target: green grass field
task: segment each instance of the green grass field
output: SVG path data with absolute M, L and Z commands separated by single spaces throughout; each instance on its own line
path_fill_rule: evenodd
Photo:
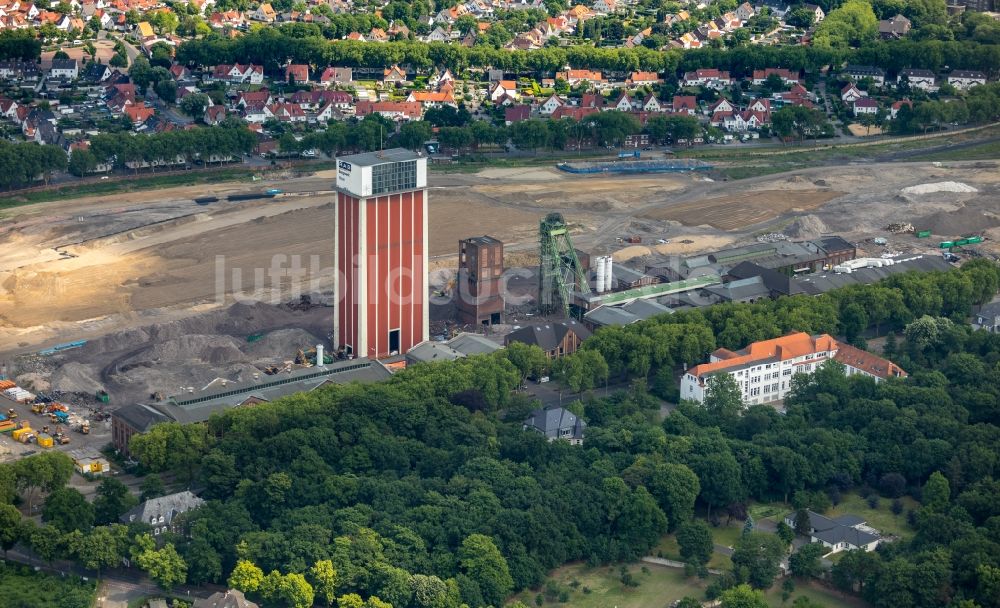
M 550 576 L 547 582 L 552 581 L 569 594 L 568 602 L 564 604 L 546 601 L 546 605 L 563 605 L 575 608 L 665 608 L 672 602 L 687 596 L 702 599 L 708 581 L 696 578 L 686 579 L 682 570 L 647 564 L 630 564 L 627 569 L 639 583 L 639 587 L 625 587 L 620 581 L 620 566 L 610 566 L 591 568 L 583 564 L 575 564 L 556 569 Z M 530 606 L 534 606 L 536 594 L 544 592 L 544 588 L 539 590 L 528 590 L 517 595 L 511 601 L 519 600 Z M 580 584 L 574 588 L 569 584 L 577 580 Z M 646 567 L 648 573 L 643 573 L 642 566 Z
M 931 161 L 952 160 L 985 160 L 1000 159 L 1000 142 L 993 141 L 974 146 L 948 151 L 943 151 L 914 156 L 912 160 L 927 160 Z
M 849 513 L 863 517 L 870 526 L 885 534 L 895 535 L 905 540 L 912 538 L 915 533 L 906 521 L 906 511 L 917 507 L 918 503 L 908 496 L 901 499 L 905 509 L 900 515 L 893 514 L 891 510 L 892 499 L 880 498 L 878 509 L 871 509 L 865 500 L 857 494 L 853 493 L 843 495 L 840 503 L 825 515 L 833 517 Z
M 85 607 L 93 605 L 96 593 L 96 582 L 85 582 L 76 577 L 61 577 L 34 571 L 29 567 L 0 562 L 0 606 L 22 606 L 36 608 L 57 608 L 73 606 Z
M 781 584 L 777 583 L 765 592 L 765 597 L 771 607 L 778 608 L 791 605 L 797 597 L 804 596 L 826 608 L 861 608 L 869 605 L 861 599 L 853 596 L 842 595 L 838 592 L 816 585 L 810 585 L 795 579 L 795 588 L 787 602 L 782 603 L 782 595 Z
M 674 601 L 688 596 L 703 600 L 706 586 L 712 579 L 687 578 L 681 569 L 663 567 L 652 564 L 630 564 L 627 569 L 639 583 L 639 587 L 626 587 L 621 583 L 620 566 L 589 567 L 583 564 L 573 564 L 554 570 L 541 588 L 522 592 L 511 598 L 508 602 L 520 601 L 529 606 L 535 606 L 535 598 L 540 592 L 544 596 L 546 587 L 553 582 L 557 591 L 565 591 L 568 595 L 566 603 L 560 603 L 557 598 L 545 598 L 544 606 L 570 606 L 574 608 L 665 608 Z M 810 585 L 801 581 L 796 581 L 795 589 L 787 602 L 782 602 L 781 584 L 777 583 L 764 593 L 769 605 L 773 608 L 788 606 L 799 596 L 805 596 L 826 608 L 864 608 L 868 605 L 859 598 L 843 594 L 818 585 Z
M 0 209 L 36 203 L 78 198 L 85 196 L 92 196 L 164 188 L 230 181 L 251 180 L 253 172 L 247 168 L 231 167 L 218 170 L 196 171 L 165 175 L 152 175 L 131 179 L 111 180 L 69 185 L 53 189 L 10 194 L 0 198 Z
M 662 537 L 659 543 L 650 552 L 651 555 L 677 561 L 683 561 L 680 554 L 680 549 L 675 537 L 673 534 Z M 713 554 L 707 566 L 709 569 L 726 570 L 732 568 L 732 562 L 729 556 L 717 552 Z

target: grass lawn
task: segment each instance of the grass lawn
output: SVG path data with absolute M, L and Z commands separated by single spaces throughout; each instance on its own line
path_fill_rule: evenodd
M 836 591 L 828 589 L 819 585 L 810 585 L 795 579 L 795 589 L 788 601 L 783 604 L 782 597 L 781 583 L 777 583 L 765 592 L 765 597 L 770 606 L 777 608 L 791 605 L 797 597 L 804 596 L 826 608 L 862 608 L 868 606 L 863 600 L 854 596 L 843 595 Z
M 574 564 L 554 570 L 546 582 L 554 582 L 559 589 L 569 592 L 568 603 L 560 604 L 556 601 L 545 601 L 546 605 L 562 605 L 580 608 L 664 608 L 674 601 L 687 596 L 703 599 L 705 587 L 711 579 L 685 578 L 683 570 L 658 566 L 653 564 L 631 564 L 626 567 L 638 583 L 639 587 L 624 587 L 620 580 L 620 565 L 589 568 L 584 564 Z M 521 601 L 533 607 L 537 593 L 544 593 L 544 585 L 541 589 L 525 591 L 510 599 Z M 569 584 L 577 580 L 579 584 L 575 589 Z M 647 568 L 647 574 L 642 571 L 643 565 Z M 589 589 L 589 594 L 583 591 Z
M 85 582 L 76 577 L 62 577 L 33 571 L 30 567 L 0 562 L 0 606 L 30 606 L 34 608 L 60 608 L 66 606 L 92 606 L 95 600 L 96 586 L 95 581 Z
M 723 524 L 717 527 L 710 527 L 714 543 L 720 545 L 732 548 L 741 535 L 744 527 L 744 522 L 733 521 L 729 526 Z
M 948 150 L 920 155 L 913 157 L 913 160 L 975 160 L 1000 159 L 1000 142 L 989 142 L 982 144 L 954 150 Z
M 835 507 L 826 515 L 834 517 L 849 513 L 857 515 L 865 519 L 868 524 L 882 533 L 895 535 L 905 540 L 912 538 L 915 533 L 906 521 L 906 510 L 917 508 L 919 504 L 908 496 L 901 499 L 905 509 L 899 516 L 892 513 L 891 509 L 892 499 L 879 498 L 879 506 L 876 510 L 869 507 L 866 500 L 861 498 L 857 493 L 843 494 L 840 504 Z
M 683 561 L 680 555 L 680 551 L 679 546 L 674 535 L 664 535 L 659 542 L 649 553 L 653 556 L 660 557 L 677 561 Z M 730 557 L 717 552 L 715 552 L 707 565 L 709 569 L 727 570 L 732 568 L 732 562 Z
M 244 179 L 249 181 L 253 172 L 245 167 L 233 167 L 218 170 L 194 171 L 164 175 L 154 175 L 144 176 L 134 179 L 119 179 L 79 184 L 74 184 L 48 190 L 16 193 L 0 198 L 0 209 L 35 203 L 125 192 L 201 184 Z

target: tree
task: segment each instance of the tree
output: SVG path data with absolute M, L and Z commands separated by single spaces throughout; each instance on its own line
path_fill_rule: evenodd
M 397 136 L 397 142 L 401 147 L 413 150 L 419 149 L 425 142 L 431 139 L 432 135 L 432 129 L 430 124 L 425 121 L 411 121 L 402 125 Z
M 873 39 L 877 33 L 878 27 L 878 20 L 875 15 L 870 4 L 864 0 L 849 0 L 837 8 L 831 11 L 816 29 L 813 42 L 817 48 L 830 49 L 856 47 Z
M 68 170 L 75 176 L 82 177 L 94 171 L 97 166 L 97 160 L 93 153 L 86 149 L 75 149 L 69 157 Z
M 768 604 L 762 591 L 751 588 L 749 585 L 742 584 L 723 592 L 719 599 L 721 608 L 768 608 Z
M 714 548 L 714 542 L 708 525 L 700 520 L 692 520 L 680 526 L 677 531 L 676 538 L 680 548 L 680 555 L 685 562 L 698 566 L 704 566 L 711 558 Z
M 190 542 L 184 551 L 183 558 L 188 566 L 188 583 L 199 585 L 206 583 L 217 583 L 222 577 L 222 560 L 217 550 L 205 539 L 199 537 Z
M 490 537 L 480 534 L 473 534 L 466 538 L 460 547 L 457 555 L 460 567 L 465 574 L 478 584 L 483 597 L 487 604 L 500 605 L 513 588 L 514 584 L 509 571 L 507 562 Z
M 43 525 L 32 528 L 28 542 L 33 551 L 49 564 L 61 553 L 64 548 L 60 531 L 53 526 L 49 525 Z
M 332 606 L 336 598 L 337 578 L 337 573 L 334 568 L 333 563 L 329 560 L 321 560 L 316 562 L 310 570 L 310 573 L 314 588 L 318 595 L 323 598 L 328 606 Z
M 804 29 L 812 28 L 815 18 L 815 11 L 800 5 L 789 12 L 786 16 L 786 23 Z
M 812 531 L 812 526 L 809 514 L 806 509 L 799 509 L 796 513 L 794 521 L 794 527 L 795 533 L 804 536 L 809 536 Z
M 250 561 L 244 560 L 239 560 L 232 572 L 227 582 L 230 587 L 248 593 L 252 593 L 257 592 L 264 580 L 264 575 L 262 570 Z
M 933 511 L 940 512 L 944 512 L 949 508 L 951 498 L 950 485 L 947 478 L 940 471 L 934 471 L 924 486 L 922 494 L 922 503 L 924 508 Z
M 127 529 L 121 525 L 115 524 L 108 526 L 102 526 L 95 528 L 88 534 L 84 534 L 77 530 L 69 535 L 67 541 L 69 551 L 85 567 L 96 571 L 99 579 L 101 570 L 112 567 L 120 563 L 124 555 L 124 544 L 127 538 Z
M 734 566 L 740 569 L 745 569 L 748 583 L 758 589 L 764 589 L 770 587 L 779 571 L 778 565 L 785 552 L 785 548 L 781 540 L 775 535 L 759 532 L 751 532 L 741 536 L 735 544 L 732 559 Z
M 745 406 L 742 396 L 742 392 L 733 375 L 725 373 L 721 373 L 711 376 L 703 403 L 705 410 L 724 428 L 732 428 Z
M 139 487 L 140 491 L 140 500 L 143 501 L 165 495 L 165 488 L 160 476 L 156 474 L 148 474 L 143 479 Z
M 506 357 L 518 370 L 520 374 L 522 384 L 528 377 L 537 377 L 541 376 L 548 364 L 548 359 L 542 349 L 536 345 L 531 345 L 521 342 L 511 342 L 503 351 Z
M 828 551 L 821 543 L 810 543 L 803 546 L 796 552 L 791 555 L 789 559 L 789 567 L 793 575 L 804 578 L 814 577 L 818 577 L 821 573 L 823 569 L 819 559 Z
M 66 454 L 58 451 L 52 451 L 19 460 L 14 465 L 14 473 L 17 480 L 17 487 L 26 493 L 29 513 L 33 511 L 35 492 L 40 491 L 51 492 L 65 485 L 73 473 L 73 462 Z
M 112 477 L 105 477 L 98 486 L 97 495 L 93 503 L 95 523 L 100 525 L 118 522 L 119 517 L 133 507 L 138 504 L 138 499 L 131 494 L 127 486 L 119 480 Z
M 73 530 L 87 531 L 94 525 L 94 508 L 79 491 L 73 488 L 59 488 L 50 494 L 45 501 L 42 512 L 43 521 L 51 524 L 63 532 L 69 532 Z
M 187 95 L 180 101 L 179 108 L 186 114 L 196 120 L 201 120 L 204 116 L 206 110 L 210 103 L 209 95 L 202 93 L 195 93 Z
M 5 560 L 7 551 L 22 539 L 24 529 L 22 525 L 20 512 L 13 505 L 5 504 L 0 504 L 0 546 L 3 550 Z
M 776 531 L 776 535 L 784 542 L 786 546 L 790 545 L 794 541 L 795 535 L 795 530 L 783 521 L 781 521 L 777 524 Z
M 187 579 L 187 565 L 172 543 L 165 543 L 161 549 L 156 550 L 154 539 L 148 534 L 135 536 L 135 545 L 131 548 L 132 556 L 139 567 L 146 571 L 149 575 L 161 588 L 168 590 L 179 584 L 184 583 Z

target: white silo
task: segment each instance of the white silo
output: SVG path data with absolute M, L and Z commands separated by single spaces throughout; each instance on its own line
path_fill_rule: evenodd
M 607 291 L 612 291 L 614 286 L 613 281 L 613 260 L 611 256 L 606 256 L 605 270 L 605 274 L 604 283 Z
M 601 293 L 605 291 L 605 257 L 603 256 L 596 257 L 595 282 L 595 288 L 597 293 Z

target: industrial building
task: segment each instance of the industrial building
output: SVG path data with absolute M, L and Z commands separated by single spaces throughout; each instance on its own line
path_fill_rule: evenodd
M 112 413 L 112 443 L 119 452 L 129 458 L 129 442 L 132 436 L 147 432 L 155 425 L 164 422 L 194 423 L 207 421 L 212 414 L 230 408 L 268 402 L 290 394 L 314 390 L 329 383 L 373 382 L 389 378 L 392 373 L 379 363 L 362 358 L 324 365 L 291 369 L 272 375 L 262 374 L 248 382 L 237 383 L 218 381 L 198 392 L 191 388 L 185 392 L 168 398 L 162 402 L 136 403 L 121 407 Z
M 784 398 L 791 388 L 791 378 L 798 373 L 811 373 L 826 361 L 833 359 L 845 365 L 847 375 L 860 374 L 871 377 L 878 381 L 893 377 L 906 377 L 906 372 L 890 361 L 836 340 L 827 334 L 812 336 L 802 331 L 774 339 L 756 342 L 737 352 L 721 348 L 711 354 L 709 362 L 690 368 L 681 379 L 681 399 L 704 402 L 712 377 L 724 373 L 733 377 L 740 389 L 743 402 L 750 405 L 778 401 Z
M 504 269 L 503 256 L 503 242 L 489 236 L 480 236 L 460 240 L 459 246 L 456 306 L 460 322 L 469 325 L 494 325 L 502 322 L 504 307 L 504 299 L 501 282 Z
M 574 353 L 592 333 L 585 326 L 573 319 L 565 321 L 522 327 L 505 336 L 505 347 L 513 342 L 520 342 L 531 345 L 535 345 L 542 349 L 551 360 L 561 356 Z
M 335 263 L 338 272 L 335 287 L 336 310 L 335 314 L 334 345 L 342 355 L 377 359 L 404 354 L 412 347 L 429 338 L 428 255 L 427 159 L 418 153 L 397 148 L 389 150 L 342 157 L 338 159 L 336 184 L 337 198 L 335 217 L 336 232 Z
M 430 341 L 416 346 L 405 355 L 406 366 L 422 363 L 454 360 L 477 354 L 487 354 L 500 349 L 502 345 L 481 335 L 463 332 L 449 340 L 440 342 Z

